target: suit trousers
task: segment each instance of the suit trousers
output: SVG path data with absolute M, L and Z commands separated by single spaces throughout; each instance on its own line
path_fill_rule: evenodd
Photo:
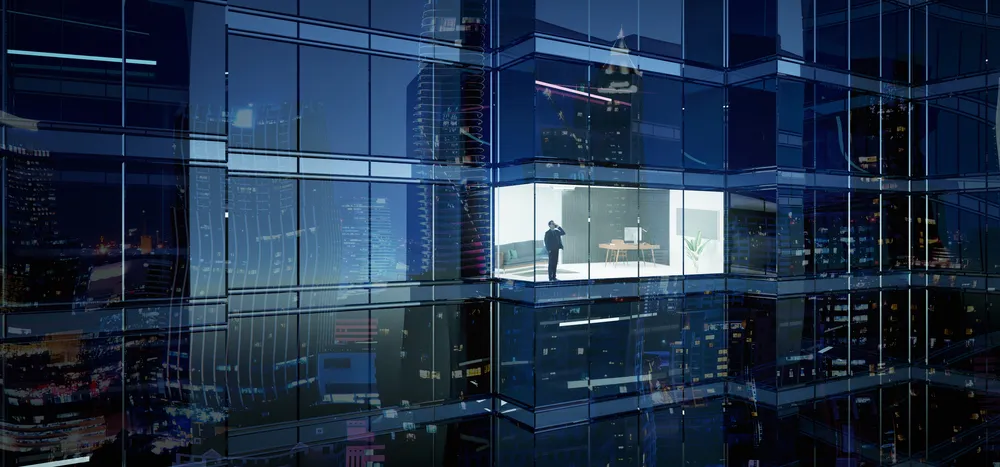
M 559 256 L 559 249 L 556 249 L 549 251 L 548 268 L 548 277 L 550 281 L 556 281 L 556 275 L 557 267 Z

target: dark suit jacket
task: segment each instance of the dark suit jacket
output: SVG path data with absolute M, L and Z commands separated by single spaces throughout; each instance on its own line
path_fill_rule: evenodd
M 544 244 L 547 251 L 552 252 L 563 248 L 561 237 L 566 233 L 562 227 L 558 227 L 555 229 L 550 229 L 545 233 L 544 240 Z

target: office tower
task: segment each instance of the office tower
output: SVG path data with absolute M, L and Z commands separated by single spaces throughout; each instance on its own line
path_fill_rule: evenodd
M 3 465 L 168 465 L 743 465 L 992 465 L 997 463 L 997 274 L 1000 270 L 1000 161 L 997 124 L 1000 5 L 992 0 L 897 1 L 893 0 L 503 0 L 227 0 L 142 0 L 95 2 L 5 0 L 0 6 L 4 18 L 0 104 L 0 293 Z

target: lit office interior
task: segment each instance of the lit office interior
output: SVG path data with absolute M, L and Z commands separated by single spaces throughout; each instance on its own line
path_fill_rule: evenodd
M 723 192 L 648 188 L 535 183 L 500 187 L 495 190 L 496 278 L 537 282 L 548 280 L 548 253 L 543 241 L 550 220 L 565 230 L 556 274 L 558 280 L 577 280 L 669 276 L 723 273 L 725 247 L 724 224 L 724 196 Z

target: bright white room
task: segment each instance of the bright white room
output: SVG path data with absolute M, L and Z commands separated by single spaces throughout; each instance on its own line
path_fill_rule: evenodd
M 541 282 L 550 280 L 549 255 L 545 240 L 547 231 L 554 231 L 548 236 L 559 251 L 554 273 L 556 281 L 667 276 L 722 273 L 724 266 L 724 197 L 722 192 L 555 184 L 525 184 L 497 188 L 495 195 L 495 277 L 513 280 Z

